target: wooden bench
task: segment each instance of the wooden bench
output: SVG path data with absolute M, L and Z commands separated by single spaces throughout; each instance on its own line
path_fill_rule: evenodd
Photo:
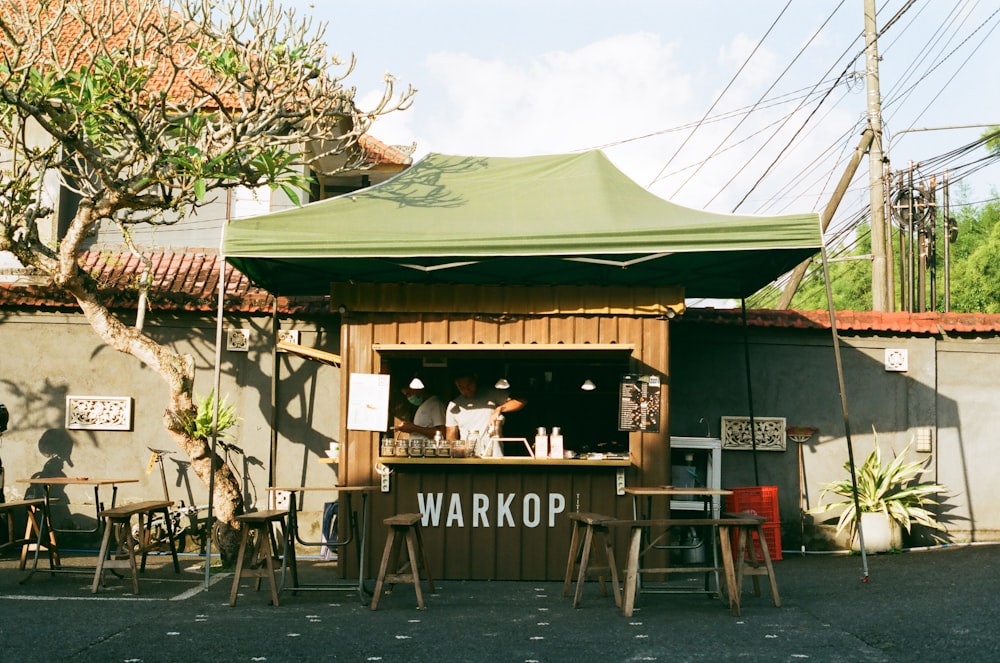
M 420 570 L 422 566 L 431 593 L 435 590 L 423 544 L 420 521 L 422 517 L 420 513 L 406 513 L 384 518 L 383 523 L 390 527 L 387 537 L 370 606 L 370 610 L 376 610 L 384 584 L 388 585 L 387 594 L 396 582 L 408 582 L 413 584 L 417 599 L 418 609 L 425 609 L 420 583 L 421 584 Z M 407 550 L 407 562 L 403 568 L 399 566 L 400 549 L 405 539 Z M 388 573 L 390 561 L 396 572 Z M 402 569 L 408 566 L 408 572 Z
M 584 583 L 587 577 L 593 575 L 598 577 L 602 596 L 607 596 L 605 577 L 610 578 L 616 606 L 621 607 L 621 596 L 617 569 L 609 530 L 606 523 L 617 520 L 613 517 L 589 512 L 572 512 L 568 514 L 571 525 L 571 540 L 564 581 L 563 596 L 568 596 L 574 573 L 576 570 L 577 582 L 573 600 L 573 608 L 579 607 L 582 597 Z M 590 562 L 595 542 L 595 535 L 602 540 L 606 566 L 592 566 Z
M 169 508 L 173 505 L 173 501 L 151 500 L 114 507 L 102 511 L 97 515 L 103 523 L 104 531 L 91 593 L 96 593 L 103 580 L 104 570 L 129 567 L 134 594 L 139 594 L 138 571 L 144 571 L 148 553 L 154 546 L 143 534 L 148 531 L 150 521 L 154 515 L 159 514 L 164 518 L 175 573 L 180 573 L 180 569 L 173 537 L 172 525 L 169 516 Z M 141 535 L 139 541 L 134 536 L 131 519 L 138 515 L 138 530 Z M 137 566 L 136 553 L 141 553 L 141 564 Z M 116 537 L 115 549 L 111 550 L 111 538 Z
M 236 605 L 240 580 L 245 577 L 255 578 L 254 591 L 259 591 L 262 578 L 268 578 L 272 605 L 279 606 L 279 589 L 275 574 L 275 563 L 280 560 L 273 525 L 278 524 L 281 528 L 281 536 L 285 546 L 285 560 L 293 575 L 293 586 L 297 585 L 297 569 L 294 554 L 294 544 L 290 539 L 287 521 L 288 511 L 284 509 L 271 509 L 242 514 L 235 519 L 242 524 L 241 541 L 236 564 L 230 596 L 230 606 Z
M 37 551 L 45 550 L 49 557 L 50 569 L 60 566 L 58 546 L 55 533 L 49 522 L 44 498 L 37 498 L 0 502 L 0 514 L 6 518 L 7 523 L 8 541 L 0 546 L 0 550 L 21 546 L 19 567 L 21 571 L 26 568 L 27 556 L 30 551 Z M 25 511 L 26 523 L 23 537 L 17 537 L 15 530 L 15 513 L 21 509 Z M 48 541 L 44 541 L 46 533 Z
M 764 536 L 762 525 L 765 519 L 745 514 L 728 514 L 718 518 L 676 518 L 606 521 L 605 526 L 627 526 L 631 529 L 621 610 L 626 617 L 632 616 L 639 583 L 639 573 L 654 573 L 661 574 L 674 573 L 721 572 L 731 614 L 738 617 L 741 613 L 740 599 L 742 576 L 737 574 L 737 564 L 734 559 L 731 534 L 735 527 L 739 530 L 739 538 L 745 542 L 747 531 L 758 531 L 760 538 Z M 640 566 L 641 557 L 653 546 L 651 541 L 643 551 L 642 541 L 644 532 L 651 527 L 687 527 L 692 526 L 708 526 L 717 528 L 719 545 L 721 549 L 721 567 L 714 566 L 694 567 L 685 566 L 645 567 Z M 781 605 L 777 598 L 777 587 L 768 553 L 764 552 L 766 560 L 763 568 L 770 578 L 772 590 L 776 601 L 775 605 Z M 743 575 L 752 575 L 744 568 L 741 554 L 739 565 Z M 761 551 L 767 551 L 765 545 Z

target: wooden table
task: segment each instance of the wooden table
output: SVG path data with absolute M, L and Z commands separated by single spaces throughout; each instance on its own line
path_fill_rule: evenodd
M 721 594 L 720 572 L 724 572 L 726 560 L 719 561 L 717 544 L 726 548 L 729 541 L 722 543 L 717 523 L 691 522 L 692 527 L 708 527 L 710 534 L 707 544 L 712 556 L 711 564 L 687 567 L 661 567 L 657 569 L 642 569 L 639 559 L 640 569 L 636 581 L 636 591 L 647 593 L 692 593 Z M 653 497 L 668 498 L 667 513 L 663 520 L 673 520 L 672 525 L 662 521 L 658 527 L 685 526 L 683 519 L 671 519 L 669 500 L 678 497 L 694 497 L 702 499 L 703 508 L 699 519 L 717 519 L 721 511 L 714 506 L 714 498 L 732 494 L 731 490 L 693 487 L 654 486 L 650 487 L 626 487 L 623 491 L 633 499 L 633 519 L 649 521 L 654 518 L 652 511 Z M 668 568 L 675 572 L 706 573 L 704 588 L 700 590 L 680 589 L 663 583 L 643 585 L 641 574 L 663 572 Z M 693 545 L 658 543 L 668 535 L 668 529 L 654 537 L 651 533 L 652 524 L 646 524 L 636 535 L 647 541 L 643 555 L 652 550 L 679 550 L 691 549 Z M 715 588 L 711 586 L 710 577 L 715 578 Z
M 376 485 L 347 486 L 343 485 L 329 485 L 325 486 L 312 486 L 268 487 L 270 493 L 285 492 L 289 494 L 287 539 L 285 544 L 292 547 L 297 543 L 304 546 L 323 546 L 346 549 L 348 545 L 357 542 L 355 546 L 359 571 L 357 581 L 303 585 L 297 582 L 297 569 L 292 568 L 293 590 L 356 590 L 363 605 L 367 602 L 367 597 L 371 594 L 364 585 L 369 531 L 369 517 L 370 507 L 368 501 L 369 494 L 376 492 L 381 488 Z M 335 491 L 344 498 L 349 525 L 347 538 L 341 541 L 305 541 L 299 535 L 297 523 L 297 494 L 314 491 Z M 295 556 L 285 555 L 282 561 L 281 586 L 284 587 L 286 574 L 289 564 L 295 564 Z M 352 505 L 352 496 L 359 493 L 362 499 L 361 510 L 361 522 L 359 527 L 357 514 Z
M 714 518 L 719 515 L 712 502 L 714 497 L 732 495 L 733 491 L 725 489 L 697 488 L 685 488 L 669 486 L 643 487 L 632 487 L 628 486 L 623 490 L 627 495 L 631 495 L 633 499 L 633 515 L 636 519 L 640 517 L 638 505 L 640 497 L 645 497 L 647 505 L 646 510 L 647 515 L 650 510 L 650 505 L 653 497 L 697 497 L 702 499 L 706 511 L 711 511 Z
M 625 525 L 631 528 L 626 567 L 626 575 L 622 597 L 622 612 L 625 617 L 632 617 L 635 600 L 640 588 L 640 577 L 642 573 L 660 573 L 706 571 L 723 572 L 729 608 L 732 615 L 737 616 L 741 614 L 740 600 L 741 588 L 731 547 L 732 528 L 758 528 L 763 519 L 743 514 L 728 514 L 719 518 L 655 519 L 645 519 L 630 521 L 610 521 L 607 525 Z M 642 542 L 649 527 L 663 527 L 682 526 L 686 524 L 707 526 L 718 530 L 718 539 L 721 550 L 721 566 L 698 568 L 678 567 L 642 568 L 643 553 L 649 550 L 649 543 L 644 550 Z M 768 564 L 776 606 L 780 605 L 771 569 Z M 718 594 L 722 598 L 721 585 Z
M 100 514 L 102 507 L 99 497 L 101 487 L 110 485 L 112 489 L 111 508 L 115 507 L 118 485 L 128 483 L 138 483 L 139 479 L 131 478 L 58 477 L 33 477 L 25 479 L 18 479 L 17 482 L 44 487 L 44 500 L 42 518 L 39 529 L 45 529 L 48 534 L 50 572 L 61 570 L 56 533 L 95 533 L 100 531 L 101 525 Z M 52 490 L 53 486 L 71 486 L 69 485 L 94 486 L 95 528 L 83 530 L 60 529 L 53 526 L 51 516 Z M 38 538 L 39 543 L 34 546 L 34 556 L 32 568 L 22 582 L 31 577 L 37 569 L 40 550 L 43 546 L 43 535 L 40 530 Z M 74 568 L 66 571 L 80 571 L 80 569 Z

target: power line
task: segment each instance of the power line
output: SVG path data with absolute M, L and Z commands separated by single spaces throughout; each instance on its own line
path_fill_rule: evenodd
M 750 117 L 757 107 L 791 69 L 794 64 L 799 61 L 802 55 L 831 20 L 843 4 L 843 0 L 839 4 L 802 47 L 785 68 L 751 108 L 743 117 L 718 144 L 709 155 L 698 167 L 677 189 L 672 195 L 676 196 L 685 185 L 700 171 L 702 166 L 719 153 L 720 149 L 729 139 Z
M 722 98 L 728 91 L 770 34 L 791 4 L 791 0 L 789 0 L 768 29 L 764 36 L 756 45 L 753 50 L 740 67 L 723 90 L 705 113 L 702 119 L 688 135 L 662 168 L 657 175 L 647 186 L 647 188 L 653 185 L 695 134 L 703 121 L 708 117 Z

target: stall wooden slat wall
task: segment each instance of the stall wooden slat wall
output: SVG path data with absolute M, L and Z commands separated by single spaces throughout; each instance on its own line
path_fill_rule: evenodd
M 637 314 L 634 309 L 614 314 L 590 312 L 580 293 L 554 289 L 517 293 L 518 297 L 553 312 L 545 315 L 519 314 L 408 313 L 395 310 L 366 312 L 389 301 L 393 310 L 403 298 L 392 296 L 382 287 L 375 303 L 355 296 L 342 321 L 342 365 L 341 439 L 346 441 L 342 450 L 341 481 L 351 484 L 379 483 L 375 468 L 378 455 L 380 433 L 346 430 L 350 374 L 386 372 L 373 344 L 632 344 L 630 371 L 665 376 L 661 397 L 661 430 L 656 433 L 631 433 L 629 443 L 635 465 L 627 471 L 627 483 L 634 485 L 659 485 L 669 483 L 669 384 L 668 319 Z M 481 472 L 413 471 L 395 468 L 392 492 L 374 495 L 372 541 L 367 567 L 374 568 L 375 556 L 385 535 L 381 519 L 394 513 L 419 510 L 415 492 L 480 492 L 496 498 L 498 493 L 524 492 L 529 481 L 532 489 L 565 494 L 567 512 L 575 509 L 578 494 L 581 510 L 595 510 L 627 518 L 631 513 L 631 502 L 614 491 L 615 470 L 558 472 L 532 468 L 531 473 L 495 472 L 485 466 Z M 440 578 L 561 579 L 570 532 L 564 515 L 554 528 L 493 528 L 492 532 L 476 531 L 473 527 L 427 530 L 428 547 L 436 559 L 431 568 Z M 428 303 L 446 311 L 459 300 L 459 288 L 436 291 Z M 562 313 L 563 295 L 568 310 L 588 310 L 585 315 Z M 545 476 L 548 485 L 539 487 L 539 476 Z M 608 306 L 605 310 L 628 308 Z

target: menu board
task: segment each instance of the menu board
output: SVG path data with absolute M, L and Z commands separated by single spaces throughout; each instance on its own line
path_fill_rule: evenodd
M 652 375 L 626 374 L 621 377 L 619 412 L 619 430 L 626 431 L 659 432 L 660 428 L 661 396 L 660 394 L 661 382 L 660 376 Z

